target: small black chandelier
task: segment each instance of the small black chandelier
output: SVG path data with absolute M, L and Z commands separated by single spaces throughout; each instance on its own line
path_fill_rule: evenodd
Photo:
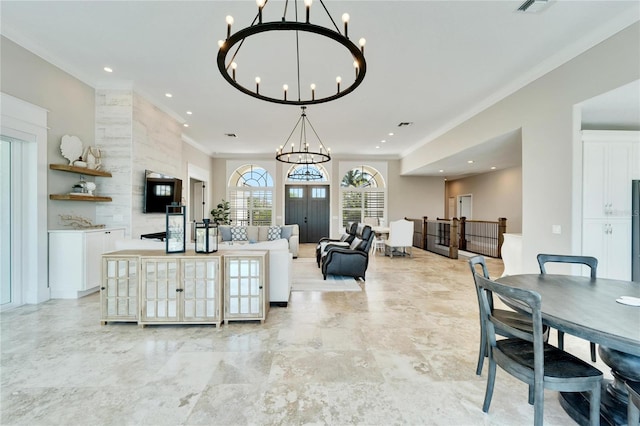
M 323 180 L 325 177 L 323 173 L 319 170 L 318 166 L 310 164 L 305 164 L 298 166 L 294 166 L 292 170 L 287 173 L 287 178 L 293 181 L 312 181 Z
M 258 12 L 251 25 L 231 34 L 231 28 L 235 20 L 230 16 L 226 17 L 227 28 L 226 39 L 218 42 L 219 48 L 217 59 L 218 68 L 223 77 L 235 88 L 248 95 L 265 101 L 282 104 L 301 105 L 317 104 L 334 100 L 342 97 L 350 93 L 361 84 L 366 73 L 366 62 L 364 56 L 364 47 L 366 40 L 361 38 L 358 45 L 354 44 L 348 37 L 348 30 L 349 14 L 342 14 L 343 31 L 341 32 L 322 0 L 318 0 L 332 24 L 333 28 L 317 25 L 310 22 L 312 0 L 304 0 L 305 12 L 305 19 L 298 21 L 298 13 L 297 0 L 293 0 L 294 20 L 287 20 L 287 12 L 289 1 L 285 1 L 281 21 L 263 22 L 263 10 L 269 0 L 256 0 Z M 258 75 L 249 84 L 246 79 L 244 84 L 239 81 L 241 67 L 236 62 L 236 58 L 241 47 L 249 37 L 271 32 L 290 32 L 295 34 L 295 40 L 296 70 L 292 70 L 297 76 L 297 96 L 289 94 L 289 84 L 283 84 L 282 91 L 269 89 L 261 92 L 261 79 Z M 301 92 L 301 73 L 300 58 L 301 50 L 299 33 L 310 33 L 333 40 L 350 52 L 353 59 L 354 79 L 350 85 L 342 76 L 335 76 L 336 90 L 316 90 L 316 83 L 310 83 L 310 91 L 303 96 Z M 303 50 L 303 54 L 312 55 L 312 49 Z M 317 81 L 325 89 L 333 84 L 325 85 Z M 237 46 L 231 55 L 233 46 Z M 285 50 L 285 45 L 280 47 Z
M 276 160 L 284 163 L 300 165 L 310 165 L 324 163 L 331 160 L 330 149 L 325 147 L 306 115 L 306 106 L 301 106 L 302 113 L 285 143 L 276 150 Z M 310 128 L 317 139 L 318 145 L 318 150 L 314 151 L 307 140 L 307 127 Z M 311 168 L 307 167 L 308 175 L 312 179 L 321 179 L 322 175 L 311 174 Z M 299 133 L 299 138 L 297 146 L 295 141 L 291 140 L 297 130 Z M 291 142 L 290 149 L 287 151 L 287 145 Z

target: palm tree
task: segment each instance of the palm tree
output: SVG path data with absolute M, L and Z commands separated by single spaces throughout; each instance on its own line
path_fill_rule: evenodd
M 364 178 L 363 174 L 360 170 L 354 169 L 346 173 L 341 182 L 341 187 L 359 187 L 366 183 L 366 179 Z

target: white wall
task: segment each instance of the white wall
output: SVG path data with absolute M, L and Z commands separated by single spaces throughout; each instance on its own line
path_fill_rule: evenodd
M 447 182 L 445 200 L 451 197 L 456 198 L 460 195 L 472 194 L 473 203 L 473 220 L 497 221 L 501 216 L 507 218 L 507 233 L 522 233 L 522 166 L 510 168 Z M 447 212 L 447 217 L 460 216 L 455 212 Z
M 522 170 L 522 199 L 523 269 L 534 273 L 537 269 L 535 255 L 540 252 L 580 253 L 581 237 L 574 226 L 581 213 L 578 203 L 581 186 L 576 177 L 581 175 L 581 158 L 576 154 L 579 141 L 579 126 L 575 125 L 573 113 L 574 105 L 640 78 L 640 23 L 637 22 L 470 119 L 403 158 L 402 171 L 407 173 L 424 165 L 443 158 L 515 129 L 521 128 L 523 157 Z M 561 225 L 562 235 L 551 234 L 551 225 Z
M 69 164 L 60 151 L 61 138 L 66 134 L 78 136 L 85 146 L 94 145 L 94 89 L 4 37 L 0 37 L 0 61 L 2 65 L 0 85 L 3 92 L 48 110 L 47 155 L 47 163 Z M 91 203 L 47 200 L 47 228 L 59 230 L 62 226 L 59 215 L 64 214 L 78 215 L 95 221 L 95 205 Z M 47 169 L 47 193 L 69 193 L 73 185 L 79 181 L 80 175 Z

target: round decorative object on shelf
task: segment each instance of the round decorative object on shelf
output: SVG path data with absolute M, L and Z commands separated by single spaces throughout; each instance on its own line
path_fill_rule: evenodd
M 86 195 L 94 195 L 94 192 L 96 188 L 96 184 L 93 182 L 86 182 L 85 186 L 85 190 L 86 188 L 88 194 Z
M 62 138 L 60 148 L 63 157 L 69 161 L 69 165 L 73 166 L 75 161 L 81 159 L 83 152 L 83 144 L 81 140 L 76 136 L 64 135 Z

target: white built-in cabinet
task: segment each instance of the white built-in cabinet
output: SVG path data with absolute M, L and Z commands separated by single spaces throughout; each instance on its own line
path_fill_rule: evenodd
M 49 230 L 49 285 L 51 292 L 51 297 L 64 299 L 77 298 L 98 290 L 102 282 L 102 254 L 114 250 L 116 241 L 124 238 L 125 228 L 104 228 L 102 229 L 74 230 Z
M 598 277 L 626 280 L 631 280 L 631 206 L 632 180 L 640 178 L 640 132 L 624 131 L 583 131 L 583 220 L 582 251 L 584 255 L 595 256 L 598 260 Z

